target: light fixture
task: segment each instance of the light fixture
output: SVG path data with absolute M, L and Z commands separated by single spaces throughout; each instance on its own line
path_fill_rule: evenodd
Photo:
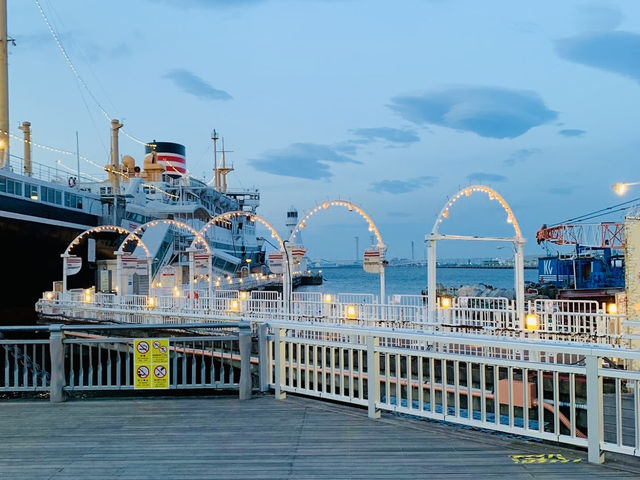
M 333 299 L 333 296 L 331 294 L 327 293 L 328 294 L 324 294 L 323 298 L 325 303 L 331 303 Z
M 527 330 L 537 330 L 539 326 L 538 323 L 538 319 L 537 315 L 533 313 L 530 313 L 526 315 L 525 320 L 525 326 Z
M 239 310 L 239 301 L 236 299 L 232 299 L 230 303 L 230 310 L 236 312 Z
M 618 313 L 618 308 L 616 303 L 609 303 L 607 306 L 607 313 L 613 315 Z
M 441 308 L 446 309 L 450 308 L 451 306 L 451 298 L 449 297 L 441 297 L 440 302 L 440 304 Z
M 357 307 L 354 305 L 347 305 L 345 308 L 345 314 L 346 318 L 351 319 L 355 319 L 357 316 Z
M 240 291 L 239 294 L 240 299 L 242 300 L 246 300 L 248 297 L 248 292 L 246 291 Z

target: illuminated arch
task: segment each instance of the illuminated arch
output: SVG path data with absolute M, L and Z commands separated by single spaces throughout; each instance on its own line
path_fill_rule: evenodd
M 472 185 L 462 189 L 453 196 L 445 205 L 440 212 L 435 222 L 431 232 L 434 235 L 438 234 L 438 229 L 443 220 L 449 216 L 449 210 L 457 200 L 464 196 L 467 197 L 471 196 L 475 192 L 481 192 L 487 194 L 490 200 L 497 200 L 507 214 L 507 222 L 512 224 L 515 234 L 515 238 L 518 240 L 523 240 L 519 225 L 511 208 L 501 195 L 493 189 L 489 187 L 481 185 Z
M 183 222 L 170 219 L 156 219 L 139 226 L 128 235 L 123 241 L 118 250 L 118 251 L 122 251 L 130 241 L 137 237 L 149 227 L 156 226 L 161 223 L 170 225 L 185 230 L 194 235 L 194 239 L 192 245 L 200 244 L 204 246 L 205 250 L 210 254 L 210 247 L 202 235 L 192 227 Z M 149 256 L 149 251 L 144 247 L 147 254 Z
M 220 214 L 211 218 L 207 224 L 202 227 L 198 233 L 204 240 L 204 235 L 208 229 L 212 226 L 219 220 L 230 220 L 233 218 L 248 218 L 254 221 L 257 220 L 269 230 L 273 238 L 277 240 L 281 248 L 284 249 L 283 240 L 271 224 L 263 218 L 254 213 L 243 211 L 233 211 Z M 195 246 L 195 238 L 192 246 Z
M 103 225 L 86 230 L 77 236 L 68 246 L 63 255 L 64 256 L 70 255 L 72 249 L 79 244 L 81 240 L 85 237 L 95 233 L 108 232 L 112 232 L 120 234 L 126 234 L 127 238 L 131 237 L 131 240 L 135 240 L 137 244 L 143 248 L 147 256 L 150 256 L 149 250 L 139 236 L 127 229 L 116 225 Z
M 303 227 L 305 227 L 308 220 L 312 215 L 322 210 L 326 210 L 330 207 L 337 206 L 345 207 L 350 211 L 354 211 L 360 215 L 369 225 L 369 230 L 375 234 L 378 243 L 377 244 L 378 248 L 384 249 L 385 247 L 378 229 L 372 219 L 366 212 L 356 205 L 350 202 L 342 200 L 334 200 L 330 201 L 324 202 L 315 207 L 304 216 L 298 223 L 292 232 L 289 240 L 291 243 Z

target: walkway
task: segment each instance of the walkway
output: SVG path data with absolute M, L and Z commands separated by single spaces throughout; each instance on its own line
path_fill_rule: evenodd
M 369 420 L 365 410 L 290 396 L 285 401 L 277 401 L 271 396 L 259 396 L 243 403 L 232 397 L 77 400 L 53 405 L 46 401 L 3 401 L 0 407 L 0 477 L 13 479 L 148 478 L 193 479 L 197 478 L 298 479 L 428 479 L 528 478 L 543 479 L 636 478 L 640 477 L 640 461 L 629 457 L 623 465 L 610 459 L 602 466 L 587 464 L 585 453 L 545 444 L 529 442 L 427 422 L 385 415 L 379 420 Z M 546 457 L 518 457 L 514 460 L 511 455 L 541 455 Z M 515 463 L 537 461 L 544 459 L 545 463 Z

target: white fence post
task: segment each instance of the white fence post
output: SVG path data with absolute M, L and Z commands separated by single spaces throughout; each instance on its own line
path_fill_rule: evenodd
M 285 361 L 285 347 L 284 338 L 286 334 L 286 329 L 276 328 L 275 333 L 274 347 L 275 351 L 275 398 L 281 400 L 286 398 L 286 392 L 282 391 L 281 387 L 286 380 Z
M 268 327 L 265 323 L 258 325 L 258 343 L 259 365 L 260 392 L 266 392 L 269 388 L 269 372 L 271 368 L 270 360 L 268 353 L 268 342 L 267 335 Z
M 64 385 L 65 387 L 65 357 L 63 340 L 64 336 L 62 329 L 64 325 L 58 324 L 50 326 L 50 359 L 51 363 L 50 382 L 50 401 L 53 403 L 65 402 Z
M 239 348 L 241 359 L 241 366 L 239 388 L 239 400 L 245 400 L 250 399 L 252 395 L 252 386 L 251 365 L 250 361 L 251 357 L 251 347 L 252 343 L 251 328 L 249 322 L 239 322 Z
M 374 419 L 380 418 L 380 410 L 376 408 L 376 403 L 380 402 L 380 396 L 379 373 L 380 365 L 379 352 L 376 350 L 379 345 L 379 338 L 372 336 L 366 336 L 367 350 L 367 385 L 368 407 L 368 414 L 369 418 Z
M 602 359 L 597 356 L 591 355 L 585 356 L 587 392 L 587 417 L 588 439 L 588 462 L 599 464 L 604 462 L 604 453 L 600 450 L 600 445 L 603 438 L 603 414 L 602 395 L 603 391 L 601 378 L 598 371 L 602 364 Z

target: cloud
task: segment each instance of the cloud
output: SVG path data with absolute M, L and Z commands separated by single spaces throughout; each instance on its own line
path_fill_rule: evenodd
M 330 178 L 332 174 L 329 167 L 329 163 L 361 163 L 342 154 L 339 150 L 332 146 L 307 143 L 295 143 L 284 149 L 267 152 L 260 158 L 249 160 L 249 164 L 260 171 L 277 175 L 316 180 Z
M 607 71 L 628 77 L 640 82 L 640 42 L 640 34 L 620 31 L 591 33 L 555 41 L 555 51 L 562 59 Z
M 558 131 L 558 135 L 559 134 L 566 137 L 582 137 L 586 132 L 585 130 L 577 129 L 563 129 Z
M 524 162 L 532 156 L 541 152 L 541 150 L 537 148 L 528 148 L 524 149 L 519 149 L 514 152 L 503 162 L 507 165 L 512 166 L 518 163 Z
M 570 185 L 560 185 L 552 187 L 546 188 L 544 191 L 547 193 L 554 195 L 568 195 L 572 193 L 577 189 L 577 185 Z
M 581 29 L 589 31 L 606 30 L 612 30 L 618 27 L 621 23 L 623 19 L 623 15 L 617 8 L 606 5 L 597 5 L 587 5 L 579 8 L 577 17 L 578 25 Z
M 479 172 L 469 174 L 466 178 L 471 182 L 504 182 L 508 179 L 502 175 L 489 173 Z
M 552 121 L 557 118 L 557 113 L 547 108 L 538 94 L 534 92 L 496 87 L 450 87 L 425 92 L 419 95 L 409 95 L 392 98 L 390 108 L 407 120 L 419 125 L 432 124 L 463 131 L 473 132 L 483 137 L 502 139 L 518 137 L 532 128 Z
M 422 176 L 407 180 L 385 180 L 378 182 L 372 183 L 370 190 L 375 192 L 379 192 L 395 194 L 401 194 L 410 192 L 418 189 L 422 187 L 431 186 L 435 185 L 438 181 L 438 177 L 428 176 Z
M 419 141 L 420 137 L 413 130 L 406 130 L 387 127 L 379 127 L 377 128 L 360 128 L 351 130 L 351 133 L 368 143 L 380 140 L 398 144 L 411 144 Z
M 129 56 L 132 52 L 131 47 L 126 43 L 121 43 L 111 46 L 107 46 L 93 43 L 82 35 L 77 35 L 69 33 L 59 33 L 58 35 L 63 45 L 69 45 L 73 47 L 82 46 L 79 49 L 81 55 L 91 62 L 95 62 L 105 58 L 110 59 L 120 57 Z M 56 48 L 54 40 L 49 32 L 43 32 L 41 33 L 21 35 L 16 38 L 16 42 L 19 47 L 37 50 L 47 48 Z
M 168 78 L 179 88 L 185 92 L 195 96 L 201 99 L 210 100 L 231 100 L 233 97 L 223 90 L 219 90 L 214 88 L 198 76 L 184 69 L 173 69 L 164 75 L 163 78 Z
M 256 5 L 265 2 L 265 0 L 159 0 L 163 3 L 179 8 L 200 8 L 223 9 L 241 7 Z

